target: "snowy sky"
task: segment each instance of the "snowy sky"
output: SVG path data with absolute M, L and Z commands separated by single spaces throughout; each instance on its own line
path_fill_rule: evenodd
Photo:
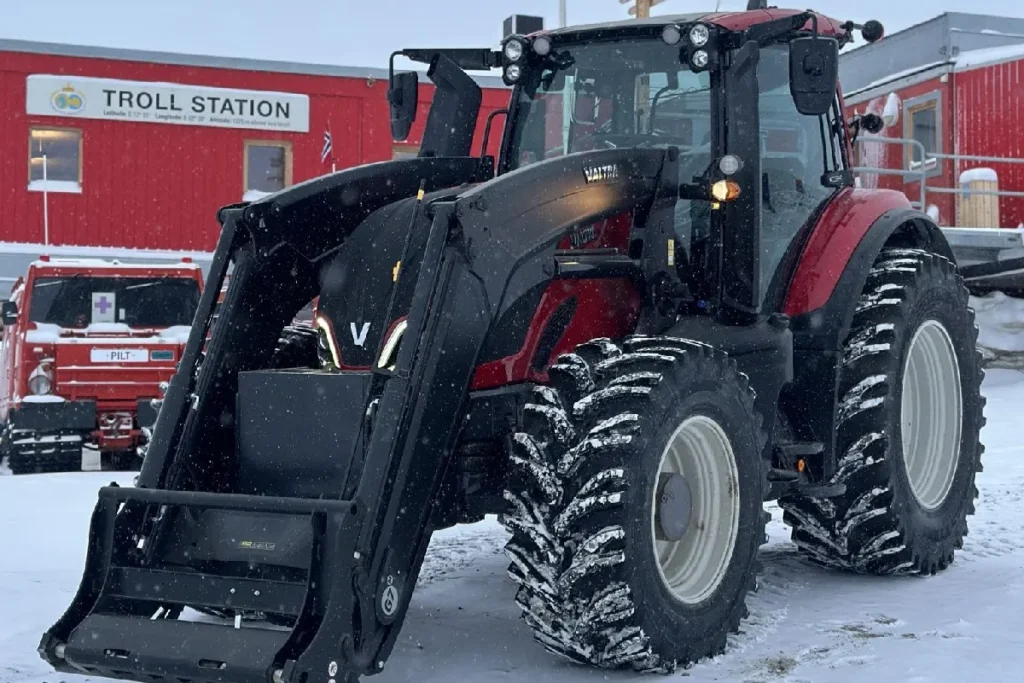
M 546 26 L 557 25 L 559 0 L 261 0 L 0 0 L 0 37 L 44 41 L 355 66 L 384 66 L 392 49 L 420 46 L 492 46 L 500 40 L 502 19 L 513 13 L 545 16 Z M 976 12 L 1024 18 L 1023 0 L 898 0 L 894 2 L 857 3 L 846 0 L 818 0 L 808 5 L 843 20 L 881 19 L 889 33 L 948 11 Z M 582 23 L 629 18 L 620 0 L 567 0 L 569 23 Z M 654 8 L 655 15 L 713 9 L 717 0 L 666 0 Z M 721 0 L 722 10 L 744 9 L 747 0 Z M 784 0 L 770 3 L 788 6 Z M 798 1 L 793 6 L 806 7 Z

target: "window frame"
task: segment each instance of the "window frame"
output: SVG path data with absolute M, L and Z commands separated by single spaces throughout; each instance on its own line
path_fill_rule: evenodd
M 251 139 L 245 139 L 243 143 L 243 183 L 242 194 L 252 191 L 264 191 L 249 187 L 249 159 L 248 155 L 250 147 L 275 147 L 284 149 L 285 158 L 284 181 L 283 189 L 289 187 L 293 184 L 293 151 L 292 142 L 287 140 Z
M 80 194 L 84 184 L 83 180 L 84 170 L 84 134 L 81 128 L 66 126 L 52 126 L 41 124 L 30 124 L 28 132 L 27 159 L 27 190 L 33 192 L 44 192 L 43 182 L 41 178 L 36 180 L 32 179 L 32 166 L 33 152 L 32 148 L 33 132 L 38 131 L 58 131 L 74 133 L 77 137 L 78 144 L 77 159 L 77 181 L 62 181 L 47 179 L 45 189 L 46 193 L 63 193 Z
M 905 139 L 914 140 L 914 116 L 920 112 L 930 110 L 934 111 L 935 123 L 935 142 L 933 154 L 943 154 L 943 140 L 942 91 L 936 90 L 922 95 L 904 100 L 903 104 L 904 114 L 903 135 Z M 934 157 L 919 162 L 913 161 L 913 156 L 916 146 L 911 144 L 904 144 L 903 167 L 913 178 L 921 175 L 923 165 L 925 179 L 942 174 L 942 169 L 941 159 Z

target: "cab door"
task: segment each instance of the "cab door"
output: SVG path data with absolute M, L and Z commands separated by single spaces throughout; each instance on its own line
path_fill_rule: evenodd
M 848 166 L 842 133 L 842 122 L 835 119 L 837 108 L 822 118 L 798 113 L 790 91 L 788 43 L 762 47 L 757 69 L 759 95 L 760 147 L 762 182 L 761 212 L 760 279 L 763 311 L 780 311 L 792 271 L 801 248 L 822 211 L 842 186 L 825 184 Z

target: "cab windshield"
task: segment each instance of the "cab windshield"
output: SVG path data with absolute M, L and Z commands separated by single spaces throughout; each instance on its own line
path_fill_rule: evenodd
M 708 72 L 693 73 L 679 61 L 679 49 L 656 39 L 635 39 L 610 42 L 595 42 L 556 47 L 554 60 L 541 69 L 531 70 L 531 77 L 518 92 L 508 164 L 509 170 L 574 152 L 629 147 L 660 147 L 675 146 L 698 167 L 708 165 L 711 152 L 711 78 Z
M 160 328 L 191 325 L 197 308 L 200 295 L 199 285 L 195 279 L 178 277 L 101 277 L 76 275 L 65 277 L 40 277 L 32 283 L 28 317 L 32 322 L 57 325 L 67 328 L 82 328 L 101 323 L 120 323 L 132 328 Z

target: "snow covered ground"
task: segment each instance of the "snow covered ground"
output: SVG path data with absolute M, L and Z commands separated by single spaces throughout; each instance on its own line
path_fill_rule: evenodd
M 1024 368 L 1024 299 L 1007 297 L 1004 293 L 997 291 L 981 297 L 971 297 L 970 305 L 974 308 L 979 328 L 978 346 L 982 353 L 987 365 L 991 367 Z
M 992 683 L 1023 680 L 1019 667 L 1024 665 L 1024 445 L 1017 420 L 1024 402 L 1024 371 L 993 368 L 986 379 L 988 425 L 984 431 L 986 470 L 979 475 L 980 498 L 966 545 L 951 568 L 937 577 L 888 579 L 844 575 L 815 568 L 798 558 L 774 505 L 770 542 L 762 551 L 765 568 L 759 592 L 750 599 L 751 615 L 724 655 L 669 677 L 690 680 L 778 683 L 945 683 L 969 678 Z M 533 640 L 518 616 L 502 550 L 507 535 L 493 519 L 435 535 L 397 650 L 375 681 L 432 683 L 504 681 L 579 683 L 598 681 L 655 681 L 663 678 L 581 668 L 547 653 Z M 77 683 L 87 679 L 53 674 L 34 652 L 40 636 L 71 600 L 81 575 L 89 516 L 97 488 L 112 479 L 108 473 L 0 477 L 0 683 Z M 114 477 L 123 485 L 130 485 L 131 474 Z

